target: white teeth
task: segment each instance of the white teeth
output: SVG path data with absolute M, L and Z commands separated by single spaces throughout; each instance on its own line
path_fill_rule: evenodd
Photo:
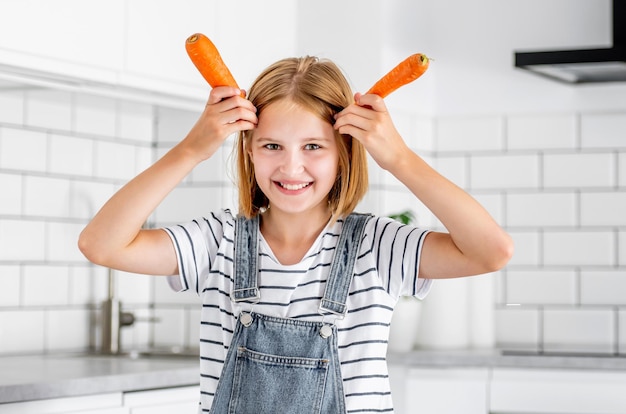
M 281 187 L 282 187 L 288 190 L 295 191 L 295 190 L 299 190 L 308 186 L 309 184 L 310 183 L 292 184 L 280 183 Z

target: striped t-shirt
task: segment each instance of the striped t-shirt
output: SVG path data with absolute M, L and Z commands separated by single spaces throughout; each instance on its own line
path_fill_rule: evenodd
M 284 318 L 321 321 L 318 311 L 333 255 L 342 228 L 343 220 L 327 225 L 300 262 L 293 265 L 280 265 L 259 231 L 259 276 L 260 302 L 253 305 L 231 302 L 230 295 L 233 285 L 234 229 L 235 219 L 229 210 L 223 210 L 183 225 L 172 226 L 165 229 L 172 239 L 177 254 L 180 277 L 170 277 L 170 283 L 175 290 L 194 290 L 201 298 L 202 305 L 200 335 L 200 367 L 201 409 L 205 414 L 209 411 L 234 330 L 237 316 L 242 309 Z M 430 286 L 430 280 L 418 278 L 419 258 L 426 231 L 401 224 L 389 218 L 375 217 L 367 222 L 356 264 L 347 302 L 348 310 L 345 318 L 337 321 L 338 335 L 338 352 L 348 413 L 393 413 L 386 359 L 387 345 L 392 312 L 398 297 L 412 295 L 423 299 Z

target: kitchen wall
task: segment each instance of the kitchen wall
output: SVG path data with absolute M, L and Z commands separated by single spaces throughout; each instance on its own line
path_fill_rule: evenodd
M 472 116 L 425 117 L 405 111 L 394 112 L 396 124 L 413 147 L 444 174 L 477 197 L 512 234 L 516 242 L 516 254 L 508 267 L 497 275 L 480 276 L 496 280 L 494 302 L 497 345 L 506 349 L 614 353 L 626 350 L 626 305 L 625 290 L 626 234 L 623 213 L 626 207 L 626 150 L 623 145 L 626 117 L 624 112 L 496 114 Z M 87 264 L 76 247 L 76 238 L 83 225 L 119 186 L 144 168 L 181 138 L 194 121 L 196 113 L 67 92 L 40 90 L 19 90 L 0 93 L 0 184 L 4 194 L 0 209 L 0 276 L 4 285 L 0 295 L 0 353 L 79 351 L 98 344 L 98 306 L 107 295 L 107 270 Z M 193 346 L 196 338 L 197 306 L 194 296 L 170 293 L 163 279 L 139 275 L 117 274 L 117 291 L 126 309 L 145 319 L 123 330 L 123 346 L 127 349 L 154 345 Z M 151 226 L 181 222 L 223 205 L 237 206 L 229 172 L 232 138 L 213 161 L 200 166 L 168 197 L 151 220 Z M 412 208 L 423 226 L 438 227 L 437 221 L 406 192 L 392 177 L 371 164 L 372 189 L 359 209 L 385 214 Z M 434 291 L 458 292 L 459 284 L 467 292 L 467 280 L 439 282 Z M 467 302 L 455 317 L 469 322 Z M 428 314 L 429 299 L 425 300 L 423 316 Z M 457 305 L 449 304 L 452 313 Z
M 20 84 L 15 88 L 3 85 L 0 101 L 0 184 L 3 196 L 0 205 L 0 275 L 3 287 L 0 296 L 0 352 L 47 352 L 62 349 L 83 349 L 94 339 L 89 327 L 95 314 L 92 310 L 106 294 L 105 270 L 88 265 L 76 247 L 77 236 L 86 221 L 121 183 L 151 163 L 153 124 L 152 108 L 45 89 L 24 89 Z
M 624 353 L 626 348 L 626 289 L 625 223 L 623 213 L 626 202 L 624 174 L 626 146 L 626 83 L 570 85 L 547 80 L 513 68 L 512 59 L 514 50 L 565 49 L 592 47 L 611 44 L 610 1 L 507 2 L 483 0 L 478 2 L 431 2 L 415 5 L 415 15 L 420 11 L 425 26 L 413 29 L 415 37 L 424 40 L 424 48 L 436 59 L 431 68 L 433 87 L 428 101 L 415 104 L 421 111 L 434 114 L 434 157 L 439 170 L 476 196 L 511 233 L 516 243 L 515 257 L 503 271 L 493 276 L 495 309 L 492 314 L 482 309 L 478 322 L 474 306 L 485 298 L 484 291 L 476 291 L 473 280 L 442 282 L 425 302 L 423 316 L 429 317 L 433 308 L 450 317 L 450 327 L 470 326 L 465 339 L 456 337 L 446 343 L 451 345 L 472 344 L 472 329 L 491 317 L 495 323 L 494 342 L 500 348 L 551 352 Z M 435 334 L 446 327 L 438 326 L 436 315 L 423 321 L 426 333 Z M 402 9 L 392 9 L 391 14 L 403 21 Z M 430 346 L 429 338 L 417 340 L 423 346 Z M 395 49 L 404 39 L 398 33 Z M 404 96 L 401 104 L 406 106 L 410 98 Z
M 433 58 L 429 71 L 416 84 L 403 88 L 385 99 L 406 139 L 441 172 L 474 195 L 515 238 L 516 255 L 502 272 L 475 278 L 438 282 L 422 305 L 417 347 L 449 348 L 497 346 L 512 350 L 566 352 L 623 353 L 626 348 L 626 283 L 624 230 L 626 138 L 626 83 L 568 85 L 544 79 L 512 67 L 514 50 L 591 48 L 611 45 L 611 1 L 559 0 L 547 3 L 539 0 L 503 3 L 496 0 L 428 2 L 366 2 L 366 6 L 353 11 L 349 4 L 332 5 L 330 0 L 324 0 L 298 8 L 306 28 L 298 42 L 302 52 L 316 49 L 341 62 L 354 77 L 353 82 L 359 90 L 375 72 L 381 72 L 409 54 L 420 50 Z M 409 196 L 385 173 L 377 173 L 366 207 L 383 215 L 409 205 Z M 413 204 L 420 224 L 441 228 L 421 206 Z M 354 30 L 344 36 L 340 32 L 346 19 Z M 324 31 L 315 31 L 313 21 L 324 20 Z M 361 42 L 372 45 L 366 52 L 352 46 Z M 321 11 L 331 7 L 340 11 L 328 17 Z
M 0 354 L 84 351 L 100 347 L 100 306 L 108 294 L 108 269 L 88 264 L 77 248 L 77 238 L 84 225 L 119 187 L 151 164 L 161 152 L 159 142 L 167 138 L 171 142 L 179 140 L 196 119 L 197 113 L 91 95 L 1 83 L 0 88 L 0 186 L 3 194 L 0 206 L 0 278 L 3 287 L 0 291 Z M 181 348 L 197 346 L 198 307 L 192 295 L 173 295 L 164 278 L 114 272 L 114 292 L 122 302 L 124 311 L 133 312 L 138 319 L 134 326 L 122 328 L 122 348 L 126 350 L 141 349 L 156 345 Z M 231 188 L 226 182 L 223 162 L 214 162 L 212 168 L 198 167 L 159 209 L 147 225 L 154 226 L 157 219 L 163 223 L 185 220 L 198 215 L 208 207 L 217 207 Z
M 518 114 L 498 113 L 461 117 L 447 116 L 437 118 L 437 163 L 439 170 L 476 196 L 508 230 L 515 240 L 516 252 L 509 265 L 497 276 L 495 321 L 497 343 L 501 348 L 551 352 L 626 353 L 626 238 L 624 213 L 626 206 L 626 111 L 577 112 L 545 112 Z
M 457 335 L 439 342 L 441 348 L 491 345 L 516 350 L 616 353 L 626 352 L 626 195 L 626 86 L 622 84 L 575 86 L 558 84 L 512 69 L 511 58 L 513 49 L 543 46 L 578 46 L 607 42 L 607 2 L 571 1 L 509 3 L 506 10 L 495 0 L 476 2 L 401 2 L 382 3 L 370 0 L 355 13 L 348 4 L 327 1 L 298 3 L 298 54 L 313 53 L 336 59 L 350 75 L 357 90 L 415 48 L 437 58 L 423 79 L 387 98 L 397 126 L 414 149 L 445 175 L 477 197 L 516 240 L 516 253 L 510 264 L 500 273 L 469 279 L 438 282 L 422 306 L 420 347 L 436 344 L 434 336 L 453 326 Z M 107 270 L 87 264 L 75 247 L 79 230 L 115 190 L 179 140 L 195 120 L 196 112 L 79 93 L 9 86 L 0 92 L 0 281 L 0 354 L 37 353 L 83 350 L 98 345 L 99 307 L 107 292 Z M 185 347 L 196 343 L 197 304 L 192 295 L 172 294 L 161 278 L 116 273 L 117 289 L 125 308 L 143 319 L 122 331 L 124 349 L 157 345 Z M 190 219 L 212 208 L 237 205 L 227 171 L 230 149 L 228 143 L 215 160 L 196 169 L 159 208 L 148 224 L 157 226 Z M 420 225 L 439 228 L 438 222 L 389 175 L 371 165 L 371 190 L 359 209 L 385 214 L 410 208 L 416 211 Z M 371 54 L 367 59 L 353 54 L 366 20 Z M 324 31 L 314 30 L 308 17 L 335 9 Z M 339 33 L 347 26 L 353 29 L 345 42 Z

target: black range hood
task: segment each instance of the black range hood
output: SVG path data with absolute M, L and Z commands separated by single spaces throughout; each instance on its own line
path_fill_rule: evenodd
M 626 81 L 626 0 L 612 0 L 612 18 L 613 44 L 611 48 L 584 49 L 576 50 L 515 52 L 515 66 L 549 78 L 569 83 L 615 82 Z

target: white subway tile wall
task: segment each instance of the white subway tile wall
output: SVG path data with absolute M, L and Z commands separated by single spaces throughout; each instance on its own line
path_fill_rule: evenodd
M 506 149 L 503 153 L 479 154 L 483 159 L 493 157 L 500 161 L 512 157 L 530 157 L 537 161 L 527 160 L 528 167 L 519 171 L 520 176 L 529 173 L 538 181 L 528 180 L 521 186 L 508 185 L 500 188 L 506 195 L 506 217 L 501 222 L 508 228 L 516 244 L 515 255 L 503 273 L 503 296 L 496 305 L 497 342 L 501 348 L 526 349 L 547 352 L 622 354 L 626 351 L 626 325 L 623 319 L 626 307 L 626 238 L 624 233 L 626 204 L 625 170 L 626 166 L 626 113 L 578 113 L 574 114 L 533 114 L 508 116 Z
M 43 89 L 30 90 L 25 92 L 26 96 L 25 125 L 49 130 L 72 131 L 72 125 L 73 95 L 62 91 Z
M 514 266 L 539 266 L 542 261 L 542 233 L 537 230 L 510 230 L 509 233 L 513 240 L 515 247 L 515 252 L 508 265 L 508 269 Z
M 499 153 L 496 157 L 494 154 L 484 155 L 475 155 L 470 158 L 470 183 L 469 188 L 473 190 L 525 189 L 526 188 L 538 188 L 540 177 L 540 164 L 539 159 L 536 155 Z
M 626 354 L 626 310 L 619 310 L 617 314 L 618 326 L 617 325 L 618 337 L 618 354 Z
M 119 187 L 153 162 L 156 151 L 158 126 L 166 126 L 170 144 L 182 138 L 196 114 L 159 110 L 150 105 L 117 101 L 109 98 L 60 91 L 11 89 L 0 94 L 0 187 L 2 191 L 0 208 L 0 354 L 39 353 L 92 350 L 99 347 L 100 307 L 108 292 L 108 270 L 88 263 L 77 248 L 78 235 L 87 222 Z M 168 288 L 164 278 L 116 273 L 116 290 L 125 310 L 134 312 L 139 319 L 134 325 L 122 328 L 122 343 L 129 349 L 148 346 L 161 339 L 188 346 L 194 335 L 186 328 L 180 332 L 171 329 L 179 324 L 168 323 L 172 318 L 161 318 L 163 323 L 154 321 L 161 311 L 156 292 Z M 191 295 L 171 294 L 169 301 L 164 301 L 165 311 L 181 314 L 181 326 L 187 326 L 199 309 Z M 212 181 L 204 176 L 194 189 L 209 188 L 197 194 L 213 193 L 213 197 L 188 197 L 199 208 L 191 212 L 206 211 L 207 200 L 221 199 L 225 185 L 220 177 Z M 171 213 L 169 217 L 172 221 L 189 220 L 188 211 L 181 209 L 178 215 Z
M 617 185 L 621 187 L 625 187 L 626 185 L 626 153 L 622 152 L 620 152 L 619 154 L 618 152 L 617 171 L 617 181 L 618 181 Z
M 568 192 L 556 193 L 541 192 L 539 193 L 531 193 L 509 194 L 507 200 L 507 225 L 514 227 L 545 227 L 572 226 L 576 225 L 577 219 L 576 202 L 577 194 Z
M 575 308 L 561 309 L 544 309 L 543 322 L 544 334 L 542 347 L 545 352 L 566 352 L 599 353 L 609 354 L 616 351 L 616 338 L 615 319 L 616 315 L 613 309 Z
M 582 149 L 606 148 L 610 149 L 623 148 L 625 144 L 626 118 L 626 114 L 622 113 L 594 113 L 592 114 L 581 114 L 580 118 L 581 132 L 580 140 Z
M 24 104 L 24 96 L 23 92 L 17 91 L 12 91 L 10 89 L 0 94 L 0 108 L 3 108 L 0 112 L 0 122 L 8 124 L 16 124 L 20 125 L 23 124 Z
M 522 149 L 534 150 L 543 149 L 541 150 L 556 149 L 561 150 L 569 148 L 576 148 L 576 143 L 577 117 L 572 114 L 530 114 L 526 115 L 512 115 L 507 118 L 506 136 L 506 145 L 509 150 L 524 150 Z
M 549 266 L 591 266 L 595 265 L 600 266 L 615 266 L 615 238 L 612 231 L 594 230 L 583 230 L 573 229 L 565 231 L 554 231 L 546 230 L 544 233 L 544 242 L 543 246 L 544 254 L 544 265 Z
M 626 353 L 626 157 L 626 113 L 547 113 L 426 118 L 404 111 L 396 114 L 398 128 L 410 145 L 443 174 L 474 195 L 513 236 L 517 252 L 507 267 L 498 274 L 494 304 L 496 345 L 502 348 L 562 352 Z M 113 192 L 183 138 L 200 114 L 59 91 L 12 91 L 0 94 L 0 186 L 3 190 L 0 217 L 0 354 L 76 351 L 98 347 L 101 303 L 107 295 L 108 270 L 89 264 L 75 247 L 79 232 Z M 115 272 L 116 289 L 125 310 L 134 312 L 139 321 L 121 330 L 124 349 L 152 346 L 196 346 L 198 339 L 199 306 L 194 294 L 173 294 L 164 278 Z M 236 209 L 237 199 L 232 170 L 233 136 L 212 160 L 199 166 L 176 188 L 149 220 L 150 227 L 186 221 L 225 206 Z M 387 215 L 409 209 L 415 211 L 419 225 L 441 229 L 441 223 L 391 176 L 370 161 L 370 190 L 357 210 Z
M 571 153 L 567 154 L 547 153 L 543 155 L 543 188 L 587 188 L 610 187 L 615 185 L 615 176 L 616 166 L 614 153 Z
M 44 132 L 32 130 L 7 127 L 3 127 L 0 133 L 2 144 L 0 148 L 0 164 L 4 170 L 8 170 L 36 172 L 46 172 L 47 166 L 47 142 L 48 135 Z
M 542 343 L 541 326 L 540 314 L 535 309 L 514 305 L 496 308 L 495 315 L 495 320 L 497 341 L 497 345 L 502 348 L 510 350 L 523 351 L 539 351 Z
M 619 230 L 617 233 L 617 244 L 619 247 L 619 249 L 617 257 L 617 262 L 618 262 L 621 268 L 622 265 L 623 267 L 626 262 L 626 230 Z
M 580 303 L 584 305 L 612 305 L 626 302 L 626 270 L 622 269 L 599 270 L 595 269 L 591 269 L 581 271 L 580 278 Z M 611 289 L 607 290 L 608 285 Z
M 28 307 L 18 309 L 8 309 L 4 308 L 0 313 L 0 325 L 1 329 L 0 344 L 0 354 L 29 353 L 42 353 L 46 351 L 45 346 L 45 317 L 46 311 Z
M 581 216 L 581 225 L 586 226 L 626 226 L 626 193 L 610 192 L 589 192 L 581 194 L 580 206 Z
M 453 152 L 471 152 L 485 150 L 491 151 L 496 150 L 502 150 L 504 147 L 503 132 L 504 118 L 497 116 L 480 116 L 472 117 L 467 116 L 463 117 L 443 117 L 437 120 L 435 136 L 435 146 L 438 151 L 444 152 L 448 151 Z
M 517 304 L 540 305 L 573 305 L 577 303 L 577 273 L 573 270 L 541 270 L 530 273 L 525 271 L 521 271 L 509 270 L 507 277 L 507 290 L 506 302 Z

